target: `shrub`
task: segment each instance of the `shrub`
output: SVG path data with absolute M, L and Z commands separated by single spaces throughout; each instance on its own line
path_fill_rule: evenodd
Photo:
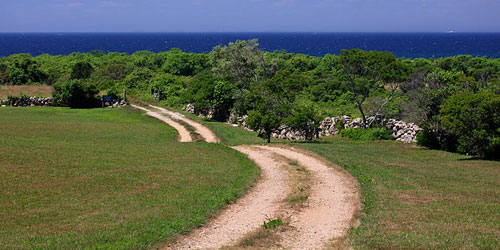
M 356 140 L 391 140 L 393 139 L 392 135 L 392 131 L 380 128 L 362 129 L 347 128 L 341 131 L 340 132 L 340 136 L 350 138 Z
M 421 132 L 417 134 L 417 145 L 433 149 L 440 149 L 440 144 L 438 136 L 438 134 L 430 129 L 429 127 L 425 126 Z
M 297 105 L 293 110 L 293 115 L 288 117 L 284 119 L 285 124 L 292 128 L 294 130 L 299 131 L 305 134 L 306 140 L 311 140 L 318 135 L 319 131 L 319 126 L 321 119 L 317 114 L 317 112 L 312 105 Z
M 469 93 L 455 95 L 446 101 L 441 110 L 441 116 L 440 120 L 444 130 L 456 136 L 457 140 L 457 152 L 465 154 L 476 155 L 487 158 L 500 156 L 500 96 L 492 93 L 479 93 L 477 94 Z
M 112 86 L 114 87 L 109 88 L 106 94 L 108 96 L 112 96 L 113 99 L 117 99 L 119 98 L 118 93 L 118 88 L 117 90 L 116 86 Z
M 336 125 L 334 125 L 336 129 L 340 131 L 345 129 L 345 124 L 343 120 L 339 120 L 334 124 Z
M 68 82 L 54 85 L 54 94 L 53 92 L 54 103 L 61 106 L 68 106 L 72 108 L 88 108 L 95 107 L 97 103 L 97 98 L 95 97 L 98 92 L 97 88 L 91 84 L 84 84 L 77 80 L 73 80 Z

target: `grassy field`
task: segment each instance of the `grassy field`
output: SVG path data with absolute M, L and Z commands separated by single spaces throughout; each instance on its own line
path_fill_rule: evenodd
M 176 143 L 176 132 L 164 124 L 130 108 L 115 109 L 74 110 L 63 108 L 0 108 L 0 248 L 15 249 L 73 249 L 77 248 L 140 249 L 155 247 L 159 243 L 167 241 L 177 234 L 185 232 L 207 220 L 228 202 L 233 201 L 252 184 L 258 173 L 258 168 L 243 155 L 221 145 L 202 143 Z
M 318 142 L 297 144 L 301 147 L 317 153 L 328 160 L 341 166 L 357 178 L 361 185 L 365 208 L 360 227 L 352 232 L 351 237 L 352 244 L 359 249 L 500 249 L 500 162 L 479 160 L 466 156 L 444 152 L 424 149 L 411 145 L 387 141 L 364 142 L 354 141 L 337 137 L 332 137 Z
M 341 166 L 351 173 L 361 184 L 364 206 L 360 227 L 351 231 L 350 240 L 355 249 L 500 249 L 500 162 L 479 160 L 468 156 L 420 148 L 414 145 L 390 141 L 373 141 L 369 142 L 355 141 L 335 136 L 321 139 L 311 143 L 288 143 L 317 153 L 328 160 Z M 254 133 L 225 124 L 204 120 L 205 124 L 210 127 L 229 145 L 263 143 Z M 282 139 L 274 142 L 283 143 Z
M 0 87 L 0 99 L 5 100 L 7 100 L 8 95 L 18 96 L 22 94 L 30 96 L 49 97 L 53 96 L 52 95 L 53 88 L 51 86 L 43 85 L 17 85 L 15 86 L 3 85 L 1 86 Z

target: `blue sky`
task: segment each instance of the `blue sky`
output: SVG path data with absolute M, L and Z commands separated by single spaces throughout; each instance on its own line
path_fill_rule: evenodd
M 0 0 L 0 32 L 229 32 L 275 31 L 298 32 L 306 31 L 317 32 L 438 32 L 453 30 L 460 32 L 500 32 L 500 0 L 140 0 Z

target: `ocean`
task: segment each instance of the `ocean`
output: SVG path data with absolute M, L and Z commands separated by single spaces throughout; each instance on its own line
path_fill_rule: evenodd
M 29 53 L 34 56 L 48 53 L 52 55 L 65 55 L 75 52 L 88 52 L 94 50 L 101 50 L 107 52 L 124 52 L 129 54 L 142 50 L 149 50 L 155 52 L 167 51 L 172 48 L 178 48 L 187 52 L 208 52 L 216 45 L 224 45 L 232 41 L 258 38 L 262 49 L 269 51 L 283 50 L 293 53 L 300 53 L 315 56 L 322 56 L 326 54 L 339 54 L 342 49 L 357 48 L 367 50 L 390 51 L 399 57 L 412 58 L 435 58 L 465 54 L 476 56 L 486 56 L 492 58 L 500 58 L 500 33 L 0 33 L 0 56 L 7 56 L 18 53 Z

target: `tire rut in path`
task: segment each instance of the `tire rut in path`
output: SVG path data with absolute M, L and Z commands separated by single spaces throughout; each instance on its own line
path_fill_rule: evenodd
M 163 113 L 173 118 L 173 119 L 180 120 L 186 123 L 194 128 L 196 132 L 204 138 L 204 141 L 211 143 L 216 143 L 220 142 L 216 135 L 209 129 L 203 125 L 197 122 L 192 120 L 181 114 L 159 107 L 151 105 L 148 105 L 151 107 L 161 111 Z
M 253 147 L 247 146 L 232 147 L 234 149 L 248 155 L 248 157 L 259 165 L 262 171 L 262 175 L 255 186 L 244 196 L 236 201 L 236 203 L 228 205 L 226 209 L 222 211 L 220 215 L 202 227 L 179 239 L 173 244 L 169 245 L 164 249 L 218 249 L 224 246 L 233 245 L 244 236 L 248 233 L 260 227 L 267 218 L 276 216 L 280 211 L 280 203 L 289 191 L 288 182 L 287 178 L 288 174 L 286 170 L 280 167 L 281 163 L 275 160 L 271 152 Z
M 289 159 L 298 161 L 300 165 L 311 171 L 315 180 L 311 187 L 311 192 L 308 198 L 308 206 L 297 214 L 291 217 L 290 225 L 297 230 L 288 231 L 281 235 L 281 245 L 287 249 L 317 249 L 324 248 L 332 240 L 340 240 L 346 237 L 347 231 L 351 226 L 360 207 L 358 188 L 356 180 L 343 169 L 330 167 L 322 161 L 314 157 L 301 152 L 292 148 L 287 148 L 264 146 L 255 146 L 258 148 L 264 149 Z
M 191 142 L 193 141 L 189 131 L 183 126 L 169 118 L 162 115 L 158 113 L 145 108 L 137 105 L 131 104 L 131 106 L 135 108 L 146 112 L 147 115 L 158 119 L 166 123 L 178 131 L 179 135 L 178 141 L 181 142 Z

